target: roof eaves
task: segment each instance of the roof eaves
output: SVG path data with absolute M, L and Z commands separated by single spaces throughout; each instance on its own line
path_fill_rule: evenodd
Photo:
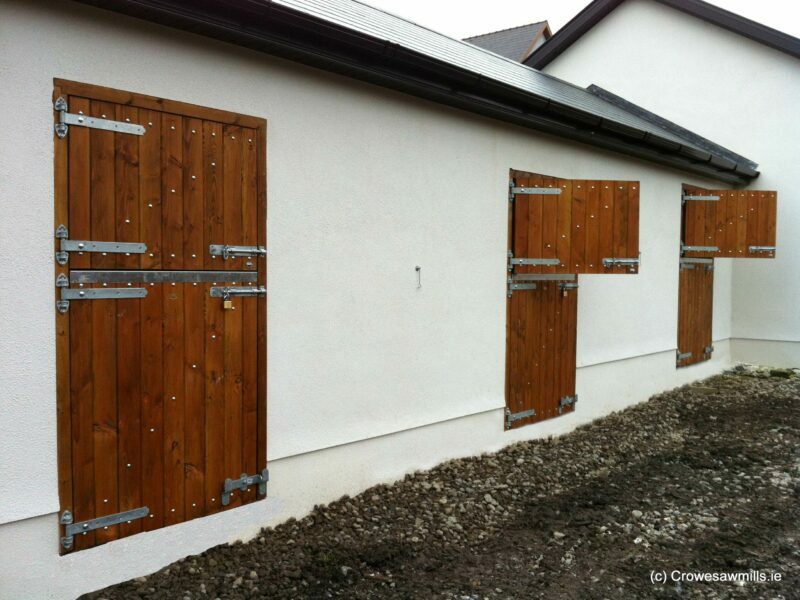
M 592 83 L 586 89 L 604 100 L 644 119 L 651 123 L 684 139 L 695 147 L 705 150 L 713 157 L 712 164 L 733 170 L 736 166 L 743 172 L 757 174 L 758 164 L 751 160 L 728 149 L 675 123 L 645 109 Z
M 396 23 L 384 13 L 371 8 L 364 14 L 364 5 L 353 2 L 354 14 L 328 13 L 334 7 L 312 3 L 316 0 L 243 1 L 233 6 L 226 2 L 195 3 L 188 0 L 78 0 L 83 2 L 197 34 L 222 40 L 501 120 L 652 161 L 730 183 L 745 184 L 750 180 L 746 175 L 714 166 L 681 154 L 682 143 L 670 133 L 652 125 L 590 94 L 585 90 L 492 54 L 444 36 L 430 38 L 430 32 L 414 29 L 412 38 L 401 43 L 403 33 L 409 34 L 409 22 Z M 633 130 L 639 125 L 645 135 L 614 131 L 612 123 L 625 126 L 626 121 Z M 354 29 L 351 23 L 365 16 L 376 21 Z M 451 58 L 453 52 L 467 54 L 459 59 Z M 349 7 L 351 2 L 340 0 L 339 7 Z M 433 44 L 429 52 L 424 51 L 428 43 Z

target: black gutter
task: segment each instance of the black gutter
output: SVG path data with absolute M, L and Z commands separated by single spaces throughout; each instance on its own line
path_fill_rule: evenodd
M 684 128 L 679 125 L 643 108 L 592 83 L 586 90 L 604 100 L 681 138 L 688 140 L 693 146 L 701 148 L 713 154 L 720 160 L 724 160 L 730 165 L 735 165 L 740 172 L 756 177 L 758 165 L 752 161 L 710 140 Z
M 736 170 L 736 165 L 724 164 L 715 156 L 642 131 L 604 120 L 597 116 L 554 103 L 516 88 L 353 30 L 343 28 L 272 2 L 241 0 L 235 2 L 172 0 L 77 0 L 84 3 L 246 47 L 489 117 L 633 156 L 736 185 L 746 185 L 754 176 Z
M 795 57 L 800 59 L 800 39 L 700 0 L 654 0 L 660 3 Z M 562 53 L 625 0 L 594 0 L 524 61 L 526 65 L 536 69 L 542 69 Z

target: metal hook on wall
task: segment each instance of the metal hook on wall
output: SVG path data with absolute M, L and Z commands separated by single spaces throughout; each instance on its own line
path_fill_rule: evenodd
M 422 287 L 421 282 L 421 266 L 417 266 L 416 265 L 415 270 L 417 273 L 418 278 L 418 282 L 417 289 L 419 289 Z

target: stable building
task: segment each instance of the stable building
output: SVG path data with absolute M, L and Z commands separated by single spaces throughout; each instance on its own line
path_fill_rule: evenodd
M 179 558 L 252 535 L 324 503 L 453 458 L 493 451 L 514 442 L 560 434 L 661 391 L 722 371 L 737 361 L 774 357 L 736 341 L 738 264 L 756 275 L 778 262 L 793 216 L 779 199 L 782 163 L 760 163 L 759 128 L 743 130 L 710 114 L 697 127 L 607 81 L 587 89 L 469 43 L 452 39 L 353 0 L 189 3 L 181 0 L 11 1 L 0 7 L 5 112 L 1 146 L 6 165 L 1 243 L 11 289 L 36 291 L 0 303 L 3 386 L 0 539 L 12 551 L 0 567 L 0 596 L 68 598 L 156 570 Z M 531 61 L 558 36 L 528 52 Z

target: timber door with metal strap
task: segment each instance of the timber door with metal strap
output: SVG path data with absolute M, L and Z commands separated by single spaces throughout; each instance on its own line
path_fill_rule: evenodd
M 578 274 L 636 274 L 639 268 L 639 183 L 634 181 L 567 180 L 511 170 L 509 186 L 509 226 L 506 382 L 506 405 L 505 428 L 510 429 L 558 416 L 574 410 L 577 397 L 575 390 L 578 281 Z
M 55 201 L 54 241 L 59 473 L 62 552 L 78 550 L 245 504 L 266 496 L 266 122 L 262 119 L 80 83 L 54 81 Z
M 709 189 L 683 185 L 682 207 L 678 317 L 678 340 L 676 367 L 684 367 L 709 360 L 714 350 L 712 341 L 713 301 L 713 275 L 715 258 L 774 258 L 776 253 L 777 192 L 769 190 L 747 190 Z
M 712 331 L 714 258 L 685 258 L 680 260 L 679 278 L 678 340 L 677 365 L 682 367 L 708 360 L 713 352 Z
M 768 190 L 749 190 L 707 189 L 684 185 L 682 200 L 682 230 L 681 255 L 687 257 L 724 258 L 774 258 L 776 249 L 777 192 Z

